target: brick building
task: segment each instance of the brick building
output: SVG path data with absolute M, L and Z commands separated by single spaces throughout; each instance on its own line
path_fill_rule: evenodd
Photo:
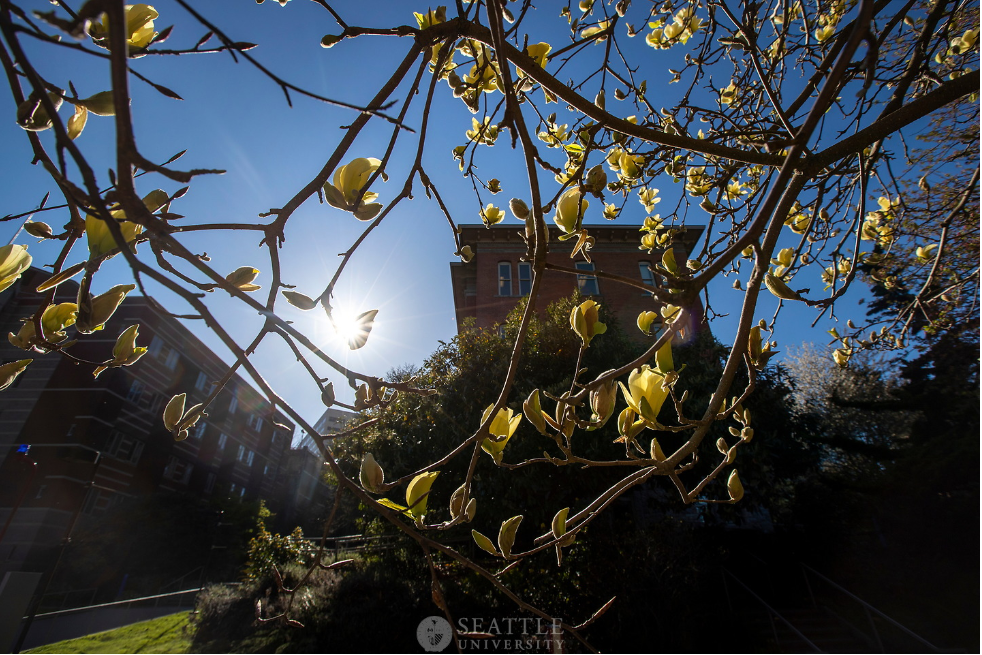
M 167 492 L 187 492 L 203 497 L 219 495 L 243 499 L 266 499 L 273 511 L 288 511 L 285 482 L 289 477 L 293 424 L 238 375 L 233 376 L 185 441 L 176 442 L 162 424 L 162 409 L 174 394 L 186 392 L 188 407 L 204 400 L 229 368 L 176 319 L 156 313 L 145 298 L 131 295 L 123 302 L 104 329 L 83 338 L 69 351 L 81 360 L 99 362 L 109 358 L 117 336 L 129 325 L 140 323 L 138 345 L 150 347 L 148 353 L 132 366 L 108 369 L 95 379 L 92 364 L 78 364 L 59 354 L 26 353 L 1 339 L 0 362 L 33 357 L 34 361 L 0 397 L 0 526 L 6 523 L 22 494 L 23 498 L 0 545 L 0 572 L 18 570 L 25 562 L 62 540 L 73 517 L 93 515 L 129 498 Z M 33 267 L 0 296 L 0 334 L 17 333 L 23 318 L 34 314 L 42 298 L 33 289 L 50 274 Z M 56 302 L 75 302 L 78 285 L 68 281 L 57 288 Z M 23 443 L 31 446 L 27 458 L 15 452 Z
M 641 311 L 652 310 L 654 306 L 650 294 L 610 280 L 599 279 L 591 273 L 601 271 L 640 281 L 653 286 L 658 281 L 649 268 L 661 260 L 661 252 L 648 253 L 639 249 L 640 238 L 639 225 L 583 225 L 597 241 L 590 253 L 592 264 L 581 258 L 569 259 L 576 240 L 559 241 L 559 228 L 550 227 L 550 251 L 547 262 L 583 271 L 578 276 L 546 269 L 538 306 L 541 310 L 554 301 L 570 295 L 577 288 L 583 296 L 593 298 L 620 318 L 622 325 L 633 325 Z M 520 226 L 512 225 L 462 225 L 460 229 L 461 243 L 472 246 L 474 256 L 469 263 L 451 262 L 451 278 L 458 330 L 462 329 L 465 319 L 473 316 L 476 327 L 484 328 L 503 322 L 518 300 L 529 293 L 531 286 L 531 263 L 522 260 L 527 251 Z M 704 230 L 700 227 L 689 227 L 675 238 L 674 250 L 677 261 L 682 263 Z

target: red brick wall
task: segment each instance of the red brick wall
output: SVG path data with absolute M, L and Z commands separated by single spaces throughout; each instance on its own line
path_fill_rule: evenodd
M 469 264 L 452 263 L 452 280 L 459 329 L 465 317 L 474 316 L 477 327 L 487 327 L 504 321 L 519 299 L 518 265 L 526 256 L 526 246 L 520 234 L 521 227 L 510 225 L 487 228 L 480 226 L 461 226 L 461 242 L 474 248 L 475 256 Z M 601 226 L 586 226 L 597 241 L 590 254 L 596 270 L 641 281 L 639 262 L 649 262 L 653 265 L 660 261 L 661 253 L 657 251 L 651 254 L 639 249 L 640 237 L 638 226 Z M 617 315 L 625 329 L 634 324 L 640 311 L 654 310 L 658 303 L 644 291 L 614 281 L 598 278 L 599 295 L 592 297 Z M 572 294 L 578 287 L 576 275 L 548 270 L 544 274 L 537 310 L 542 310 L 552 302 Z M 575 263 L 585 261 L 580 254 L 575 260 L 569 257 L 576 240 L 560 242 L 558 230 L 551 230 L 549 263 L 575 269 Z M 677 238 L 674 249 L 677 260 L 683 263 L 688 251 L 702 232 L 702 228 L 690 228 L 683 238 Z M 501 261 L 511 263 L 512 296 L 498 296 L 498 265 Z M 464 290 L 469 278 L 474 292 L 469 294 Z

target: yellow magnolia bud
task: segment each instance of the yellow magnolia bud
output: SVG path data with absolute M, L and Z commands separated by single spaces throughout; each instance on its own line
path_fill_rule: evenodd
M 184 415 L 186 396 L 185 392 L 172 397 L 166 406 L 163 413 L 163 421 L 165 428 L 169 431 L 173 431 L 176 429 Z
M 734 469 L 730 474 L 727 483 L 727 488 L 731 502 L 738 502 L 744 495 L 744 489 L 740 480 L 737 470 Z
M 605 324 L 599 321 L 599 304 L 592 300 L 588 300 L 572 310 L 570 317 L 570 323 L 573 330 L 581 339 L 584 347 L 589 347 L 591 341 L 594 336 L 604 333 L 608 327 Z
M 0 392 L 9 387 L 34 359 L 24 359 L 8 363 L 0 366 Z
M 464 507 L 463 501 L 466 495 L 466 483 L 463 484 L 452 494 L 450 502 L 450 513 L 452 519 L 457 519 L 460 515 Z
M 464 513 L 467 522 L 472 522 L 476 515 L 476 506 L 477 502 L 476 498 L 471 498 L 468 502 L 465 508 Z
M 519 515 L 502 522 L 499 532 L 498 539 L 498 545 L 502 554 L 506 559 L 510 558 L 516 537 L 518 528 L 523 519 L 523 515 Z
M 650 450 L 651 457 L 656 461 L 663 461 L 667 459 L 661 447 L 656 438 L 653 438 L 651 443 Z
M 383 493 L 384 477 L 384 472 L 371 453 L 366 453 L 363 458 L 360 470 L 360 482 L 363 488 L 373 493 Z
M 0 291 L 4 290 L 13 284 L 30 265 L 32 261 L 32 257 L 27 252 L 27 248 L 24 246 L 13 244 L 0 247 Z
M 589 395 L 589 400 L 593 415 L 590 422 L 600 425 L 592 425 L 590 429 L 598 429 L 604 425 L 612 415 L 616 404 L 617 388 L 615 380 L 611 379 L 591 391 Z
M 536 428 L 542 434 L 546 434 L 546 424 L 541 407 L 539 395 L 539 390 L 535 388 L 523 404 L 523 409 L 526 417 Z
M 464 263 L 468 263 L 473 259 L 474 253 L 473 248 L 469 245 L 464 245 L 455 254 L 459 256 Z
M 43 239 L 50 238 L 53 234 L 51 227 L 43 222 L 28 221 L 23 225 L 26 232 L 31 235 Z
M 557 202 L 554 221 L 561 229 L 564 233 L 569 234 L 575 231 L 579 219 L 581 219 L 589 205 L 588 201 L 582 198 L 582 194 L 578 188 L 574 187 L 567 190 L 562 194 Z
M 522 199 L 512 198 L 509 203 L 509 207 L 514 216 L 520 220 L 526 220 L 530 214 L 529 210 L 526 204 Z
M 72 266 L 52 276 L 40 284 L 36 289 L 39 293 L 56 286 L 73 277 L 85 268 L 84 262 Z
M 768 272 L 765 277 L 765 285 L 771 293 L 779 298 L 787 300 L 802 300 L 801 296 L 790 288 L 783 280 Z
M 93 298 L 88 293 L 85 298 L 79 297 L 77 319 L 75 325 L 77 332 L 84 334 L 91 333 L 102 328 L 119 306 L 127 294 L 134 289 L 136 285 L 116 285 L 106 292 Z
M 607 184 L 607 174 L 602 165 L 596 165 L 589 170 L 586 177 L 585 185 L 590 192 L 598 196 L 603 192 Z
M 226 280 L 233 286 L 244 292 L 250 292 L 258 290 L 262 287 L 251 283 L 258 276 L 259 270 L 249 266 L 242 266 L 226 276 Z
M 112 91 L 104 91 L 95 94 L 88 98 L 74 101 L 75 104 L 82 107 L 96 115 L 101 116 L 115 116 L 115 109 Z

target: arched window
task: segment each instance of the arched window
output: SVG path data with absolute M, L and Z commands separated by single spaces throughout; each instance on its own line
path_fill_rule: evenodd
M 512 296 L 512 281 L 511 262 L 499 262 L 498 267 L 498 296 Z

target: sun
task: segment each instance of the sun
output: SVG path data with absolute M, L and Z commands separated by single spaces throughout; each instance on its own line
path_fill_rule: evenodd
M 334 309 L 331 314 L 331 321 L 338 338 L 348 345 L 349 349 L 355 350 L 364 346 L 375 324 L 375 317 L 378 312 L 377 310 L 371 310 L 357 315 L 345 310 Z

